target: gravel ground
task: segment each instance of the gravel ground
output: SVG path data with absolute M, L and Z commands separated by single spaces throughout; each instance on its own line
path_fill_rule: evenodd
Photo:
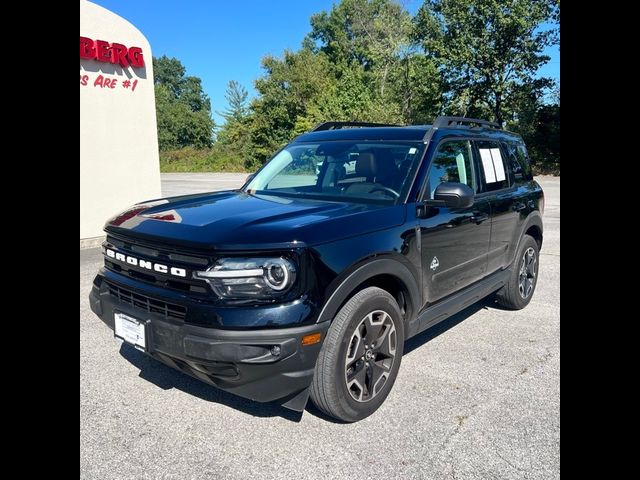
M 538 288 L 530 305 L 520 312 L 501 311 L 485 303 L 477 304 L 408 342 L 397 381 L 385 403 L 375 414 L 357 424 L 338 424 L 327 419 L 310 404 L 302 415 L 274 405 L 250 402 L 210 387 L 153 360 L 114 339 L 112 332 L 90 311 L 87 299 L 92 279 L 101 263 L 99 248 L 80 252 L 80 407 L 81 479 L 195 479 L 306 478 L 559 479 L 559 371 L 560 179 L 552 177 L 538 177 L 545 191 L 545 239 L 541 255 Z M 225 174 L 162 174 L 163 194 L 170 195 L 232 187 L 242 184 L 246 175 Z

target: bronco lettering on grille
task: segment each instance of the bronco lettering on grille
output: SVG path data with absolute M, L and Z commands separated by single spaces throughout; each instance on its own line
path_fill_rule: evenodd
M 170 267 L 166 265 L 136 258 L 107 248 L 105 251 L 107 256 L 117 261 L 140 267 L 146 269 L 165 274 L 168 274 L 179 277 L 186 277 L 187 275 L 186 269 L 175 267 Z

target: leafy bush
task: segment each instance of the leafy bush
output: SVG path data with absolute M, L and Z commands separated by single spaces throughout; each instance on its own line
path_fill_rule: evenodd
M 160 152 L 160 164 L 161 172 L 246 172 L 243 159 L 238 157 L 224 148 L 214 146 L 213 148 L 203 149 L 196 149 L 188 147 L 182 149 Z

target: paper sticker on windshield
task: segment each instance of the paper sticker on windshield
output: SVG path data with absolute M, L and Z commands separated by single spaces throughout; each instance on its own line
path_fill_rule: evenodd
M 499 148 L 492 148 L 490 150 L 493 162 L 494 170 L 495 168 L 496 179 L 498 182 L 503 181 L 506 179 L 503 162 L 502 160 L 501 153 Z
M 482 162 L 483 169 L 485 176 L 486 183 L 496 183 L 496 175 L 494 170 L 492 158 L 491 153 L 489 149 L 479 149 Z
M 417 152 L 417 148 L 413 147 L 409 149 L 408 153 L 411 154 L 411 155 L 416 153 Z

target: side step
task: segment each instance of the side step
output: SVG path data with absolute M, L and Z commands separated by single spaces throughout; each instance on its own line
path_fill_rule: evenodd
M 504 286 L 511 271 L 507 269 L 493 273 L 488 277 L 466 288 L 435 304 L 428 307 L 419 314 L 417 318 L 410 322 L 408 330 L 407 339 L 418 334 L 466 308 L 480 300 Z

